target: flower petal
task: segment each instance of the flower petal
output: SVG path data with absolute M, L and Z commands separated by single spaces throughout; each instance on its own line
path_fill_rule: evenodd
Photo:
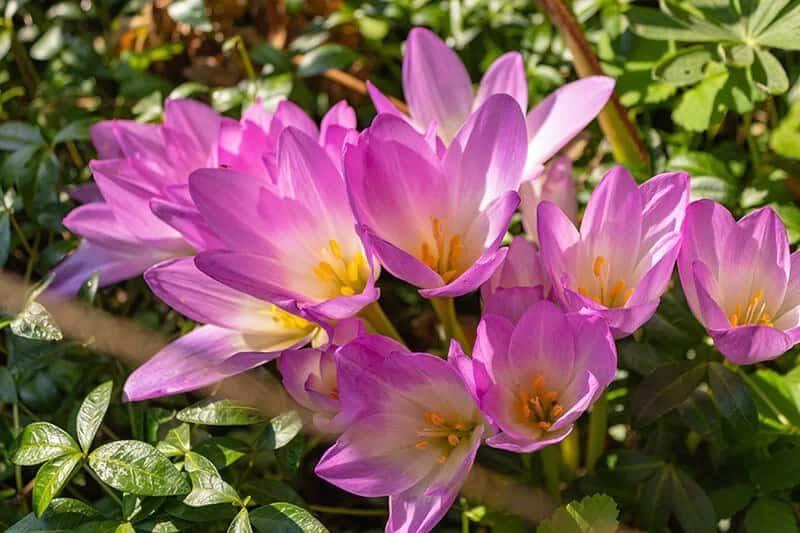
M 490 66 L 481 80 L 479 88 L 473 105 L 473 109 L 480 107 L 488 97 L 494 94 L 507 94 L 513 97 L 518 103 L 523 112 L 527 112 L 528 90 L 524 64 L 520 52 L 512 51 L 504 54 L 497 58 Z
M 714 330 L 709 331 L 717 348 L 727 359 L 736 364 L 743 365 L 753 364 L 777 358 L 790 349 L 797 341 L 784 332 L 771 327 L 755 325 L 743 326 L 730 329 Z

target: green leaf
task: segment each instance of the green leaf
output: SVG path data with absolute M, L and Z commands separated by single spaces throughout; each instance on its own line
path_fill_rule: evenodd
M 83 284 L 79 290 L 78 295 L 78 299 L 92 305 L 94 302 L 99 285 L 99 271 L 95 271 Z
M 797 38 L 800 31 L 800 4 L 797 4 L 787 12 L 783 14 L 771 25 L 759 35 L 755 39 L 760 46 L 774 48 L 779 48 L 785 50 L 800 50 L 800 39 Z
M 789 81 L 786 72 L 776 57 L 766 50 L 756 48 L 756 60 L 752 68 L 753 79 L 760 88 L 770 94 L 777 95 L 785 93 L 789 88 Z
M 289 411 L 271 419 L 268 426 L 262 435 L 259 442 L 261 448 L 276 449 L 281 448 L 290 442 L 299 432 L 302 428 L 302 420 L 296 411 Z
M 219 426 L 250 425 L 265 421 L 258 409 L 226 399 L 227 400 L 205 401 L 181 410 L 177 415 L 178 420 L 185 422 L 206 425 Z
M 671 478 L 671 491 L 672 511 L 686 533 L 704 533 L 715 530 L 716 524 L 714 509 L 709 498 L 700 486 L 692 479 L 682 471 L 674 468 L 670 468 Z
M 656 457 L 647 454 L 638 450 L 620 450 L 617 454 L 617 462 L 612 471 L 614 477 L 619 479 L 624 482 L 633 483 L 637 483 L 643 481 L 657 472 L 664 466 L 664 462 Z
M 592 496 L 588 496 L 579 501 L 574 501 L 562 507 L 558 508 L 550 518 L 540 523 L 537 529 L 537 533 L 613 533 L 617 531 L 618 525 L 617 519 L 619 511 L 613 499 L 606 495 L 597 494 Z
M 81 453 L 73 453 L 75 454 L 66 455 L 52 459 L 44 464 L 37 473 L 32 492 L 32 499 L 34 511 L 37 516 L 41 517 L 53 498 L 57 496 L 67 483 L 75 470 L 79 467 L 82 457 Z
M 206 93 L 209 91 L 209 87 L 197 82 L 184 82 L 173 89 L 168 96 L 168 98 L 173 99 L 187 98 L 195 94 L 202 93 Z
M 237 503 L 241 501 L 236 490 L 221 478 L 218 472 L 211 462 L 194 452 L 187 452 L 185 464 L 192 482 L 192 491 L 183 499 L 183 503 L 190 506 L 198 507 L 223 503 Z
M 678 86 L 691 85 L 701 80 L 705 77 L 705 66 L 712 60 L 712 55 L 710 51 L 703 47 L 691 47 L 682 49 L 675 53 L 664 57 L 653 69 L 653 73 L 654 77 L 662 81 Z
M 762 1 L 758 2 L 755 11 L 751 13 L 748 19 L 748 33 L 755 36 L 758 43 L 758 37 L 775 19 L 778 15 L 791 0 L 771 0 L 766 2 Z
M 129 521 L 139 521 L 150 516 L 158 510 L 165 500 L 165 497 L 143 497 L 124 492 L 122 499 L 122 519 Z
M 113 381 L 106 381 L 91 391 L 83 401 L 77 414 L 76 425 L 78 440 L 84 452 L 88 453 L 94 438 L 102 423 L 110 402 L 113 385 Z
M 718 442 L 721 437 L 722 430 L 722 426 L 719 419 L 719 413 L 712 399 L 705 391 L 699 389 L 692 392 L 690 396 L 679 407 L 679 412 L 681 420 L 691 429 L 703 437 L 709 440 Z
M 285 446 L 275 451 L 276 458 L 278 462 L 279 470 L 285 478 L 294 478 L 299 470 L 305 450 L 305 435 L 298 434 Z
M 740 67 L 750 67 L 754 60 L 755 55 L 753 47 L 740 43 L 732 45 L 727 51 L 726 56 L 726 62 L 732 65 Z
M 63 335 L 56 324 L 54 319 L 43 305 L 35 301 L 31 301 L 15 318 L 10 325 L 11 331 L 16 335 L 29 339 L 47 341 L 58 341 L 63 339 Z
M 140 441 L 124 440 L 108 443 L 96 449 L 88 457 L 89 465 L 101 480 L 117 490 L 145 496 L 165 496 L 189 493 L 190 487 L 185 478 L 166 457 L 150 445 Z
M 90 140 L 90 136 L 89 131 L 94 122 L 92 119 L 85 119 L 72 122 L 56 133 L 53 139 L 53 144 L 57 144 L 68 141 L 85 141 Z
M 763 493 L 773 493 L 779 491 L 791 489 L 800 485 L 800 449 L 796 448 L 788 448 L 776 452 L 765 461 L 757 465 L 751 472 L 751 478 L 754 483 L 759 486 Z
M 755 496 L 755 490 L 751 485 L 745 484 L 738 484 L 716 490 L 710 496 L 717 518 L 723 519 L 732 517 L 737 513 L 746 508 Z
M 302 507 L 306 504 L 303 499 L 292 487 L 281 481 L 265 478 L 247 482 L 241 488 L 241 492 L 251 497 L 258 504 L 267 504 L 275 502 L 288 502 Z
M 16 403 L 18 400 L 16 385 L 13 376 L 7 367 L 5 366 L 0 367 L 0 402 L 7 403 Z
M 157 449 L 168 457 L 182 456 L 191 450 L 191 429 L 189 424 L 183 423 L 178 426 L 169 430 L 163 441 L 157 443 Z
M 36 60 L 43 61 L 47 61 L 51 59 L 64 48 L 64 35 L 60 25 L 53 25 L 44 33 L 30 49 L 30 57 Z
M 209 31 L 213 28 L 206 14 L 204 0 L 175 0 L 167 5 L 167 11 L 170 17 L 177 22 L 186 24 L 201 31 Z
M 230 524 L 227 530 L 227 533 L 252 533 L 252 528 L 248 512 L 246 508 L 242 508 Z
M 320 75 L 331 69 L 344 69 L 348 67 L 358 58 L 358 54 L 351 49 L 337 44 L 325 44 L 314 49 L 306 53 L 303 57 L 298 66 L 297 71 L 298 76 L 303 77 L 308 77 Z
M 11 48 L 12 44 L 12 31 L 9 27 L 4 29 L 0 30 L 0 61 L 7 55 Z
M 207 458 L 220 470 L 230 466 L 243 457 L 250 451 L 250 447 L 245 443 L 236 439 L 228 437 L 212 437 L 201 442 L 193 449 L 199 454 Z
M 667 365 L 660 367 L 644 378 L 634 393 L 632 400 L 632 415 L 637 424 L 644 425 L 649 424 L 678 406 L 682 402 L 694 391 L 706 375 L 706 365 L 690 362 Z
M 289 503 L 279 502 L 257 508 L 250 513 L 250 520 L 254 528 L 261 533 L 300 533 L 327 533 L 328 529 L 306 510 Z
M 8 211 L 4 209 L 0 215 L 0 270 L 4 267 L 8 259 L 11 249 L 11 241 L 10 220 Z
M 736 374 L 719 363 L 713 362 L 708 365 L 709 383 L 712 392 L 722 414 L 732 425 L 736 431 L 745 432 L 753 431 L 758 423 L 758 414 L 756 406 L 751 397 L 750 392 L 745 382 Z
M 760 369 L 749 376 L 748 384 L 754 392 L 754 399 L 761 417 L 778 425 L 791 425 L 800 429 L 800 380 L 796 384 L 792 382 L 793 372 L 783 376 L 769 369 Z
M 692 42 L 716 42 L 720 40 L 726 40 L 731 38 L 731 34 L 723 29 L 708 23 L 696 20 L 687 23 L 654 9 L 633 6 L 626 13 L 634 33 L 644 38 L 658 40 L 672 40 Z
M 32 466 L 61 456 L 80 452 L 78 446 L 69 434 L 55 425 L 45 422 L 35 422 L 25 427 L 19 439 L 18 447 L 12 458 L 15 464 L 23 466 Z
M 49 507 L 39 519 L 32 513 L 28 514 L 21 520 L 6 530 L 6 533 L 27 533 L 51 531 L 69 532 L 77 529 L 81 524 L 97 518 L 101 515 L 93 508 L 81 501 L 69 498 L 56 498 L 51 501 Z
M 38 147 L 43 146 L 45 142 L 38 127 L 27 123 L 15 121 L 10 121 L 0 124 L 0 150 L 10 151 L 14 151 L 30 147 Z
M 694 87 L 684 92 L 679 103 L 672 113 L 673 120 L 685 129 L 698 132 L 707 130 L 711 124 L 719 121 L 723 117 L 717 101 L 718 96 L 728 77 L 727 73 L 723 72 L 708 77 Z
M 791 505 L 773 498 L 763 497 L 757 500 L 750 508 L 745 516 L 744 523 L 744 531 L 747 533 L 761 533 L 765 532 L 798 533 L 797 521 Z
M 770 140 L 770 145 L 773 150 L 781 156 L 794 159 L 800 159 L 800 99 L 793 103 L 788 112 L 773 131 Z

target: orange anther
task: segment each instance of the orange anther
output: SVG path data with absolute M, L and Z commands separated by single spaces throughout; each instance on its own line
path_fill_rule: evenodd
M 423 439 L 416 442 L 415 447 L 418 449 L 426 449 L 429 445 L 430 443 L 426 440 Z
M 448 435 L 447 439 L 449 444 L 454 447 L 459 445 L 458 444 L 460 443 L 460 439 L 458 435 L 454 433 L 452 433 Z

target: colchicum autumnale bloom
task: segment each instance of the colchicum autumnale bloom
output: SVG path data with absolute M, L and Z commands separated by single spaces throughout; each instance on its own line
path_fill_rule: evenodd
M 560 302 L 567 311 L 599 314 L 607 321 L 612 332 L 618 338 L 629 335 L 653 315 L 670 280 L 680 245 L 682 226 L 689 197 L 689 176 L 684 173 L 659 174 L 638 186 L 631 175 L 623 167 L 614 167 L 605 176 L 593 193 L 586 208 L 579 232 L 566 214 L 551 202 L 541 202 L 538 213 L 538 231 L 541 256 Z
M 475 379 L 482 410 L 502 431 L 486 441 L 491 446 L 517 452 L 532 452 L 564 439 L 570 433 L 573 424 L 599 397 L 614 377 L 617 359 L 614 341 L 604 320 L 598 316 L 564 313 L 554 304 L 545 300 L 533 303 L 521 317 L 484 313 L 478 331 L 473 358 Z M 498 305 L 498 312 L 505 310 Z
M 394 275 L 422 289 L 421 294 L 426 297 L 450 297 L 462 295 L 475 289 L 488 279 L 505 256 L 506 249 L 498 249 L 518 202 L 517 193 L 525 151 L 525 128 L 522 114 L 516 102 L 508 95 L 495 95 L 490 97 L 462 128 L 440 160 L 427 138 L 393 115 L 381 114 L 359 138 L 357 145 L 347 147 L 345 155 L 345 173 L 354 214 L 382 265 Z
M 678 260 L 679 273 L 684 293 L 695 316 L 706 328 L 720 352 L 735 364 L 751 364 L 779 357 L 800 341 L 800 254 L 790 252 L 786 229 L 775 211 L 769 208 L 755 210 L 737 222 L 724 206 L 709 200 L 699 200 L 688 207 L 683 240 Z
M 535 179 L 524 182 L 520 188 L 520 208 L 522 215 L 522 223 L 525 231 L 535 243 L 538 242 L 537 213 L 539 204 L 544 201 L 552 202 L 560 208 L 573 223 L 577 223 L 578 207 L 575 183 L 572 170 L 572 162 L 567 156 L 561 156 L 551 161 L 542 175 Z
M 367 497 L 389 496 L 390 514 L 386 528 L 387 532 L 428 532 L 435 526 L 451 506 L 468 474 L 485 432 L 491 431 L 475 401 L 474 391 L 452 363 L 427 353 L 410 353 L 399 347 L 388 349 L 385 338 L 366 335 L 345 345 L 339 351 L 340 396 L 353 399 L 342 404 L 343 414 L 353 422 L 321 459 L 316 469 L 317 475 L 344 490 Z

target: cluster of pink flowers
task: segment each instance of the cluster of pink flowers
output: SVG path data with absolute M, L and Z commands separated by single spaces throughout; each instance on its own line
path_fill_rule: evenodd
M 477 92 L 457 55 L 429 31 L 417 28 L 408 37 L 402 80 L 411 116 L 402 115 L 373 85 L 368 86 L 378 114 L 368 129 L 358 132 L 354 110 L 343 101 L 332 107 L 318 126 L 292 102 L 282 102 L 272 114 L 256 102 L 236 121 L 218 115 L 204 104 L 188 100 L 168 101 L 162 126 L 119 120 L 96 124 L 91 133 L 100 157 L 91 166 L 99 192 L 65 218 L 64 224 L 85 241 L 57 270 L 53 289 L 71 295 L 95 271 L 102 286 L 142 274 L 156 295 L 179 312 L 204 325 L 174 342 L 133 373 L 124 389 L 129 400 L 140 400 L 198 389 L 276 358 L 287 391 L 313 414 L 317 430 L 339 437 L 315 468 L 318 476 L 358 496 L 390 496 L 388 531 L 429 531 L 451 507 L 481 445 L 528 453 L 564 439 L 613 379 L 617 360 L 614 340 L 631 334 L 654 315 L 677 262 L 687 301 L 722 353 L 735 363 L 747 364 L 779 356 L 800 340 L 800 264 L 790 252 L 784 226 L 772 209 L 761 209 L 737 222 L 721 205 L 707 200 L 689 204 L 689 176 L 684 173 L 661 174 L 639 185 L 623 167 L 611 168 L 591 196 L 579 228 L 571 161 L 552 157 L 599 113 L 613 90 L 613 81 L 599 76 L 565 85 L 527 113 L 527 85 L 521 56 L 513 52 L 500 57 L 487 71 Z M 419 289 L 421 296 L 437 301 L 481 290 L 484 308 L 473 347 L 452 341 L 447 359 L 410 351 L 399 341 L 367 332 L 366 311 L 377 304 L 381 268 Z M 512 215 L 520 206 L 527 235 L 502 246 Z

